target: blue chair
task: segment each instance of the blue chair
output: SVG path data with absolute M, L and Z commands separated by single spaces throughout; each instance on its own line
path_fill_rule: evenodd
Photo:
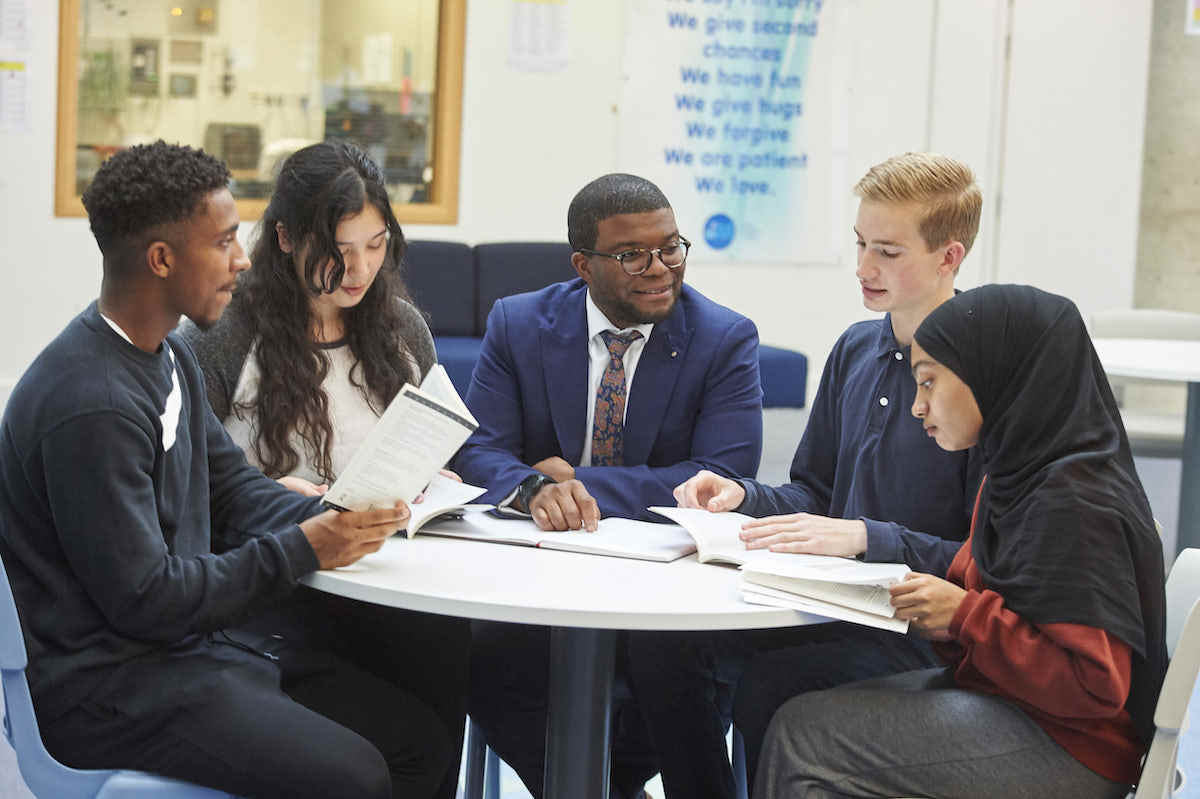
M 15 751 L 21 776 L 33 794 L 40 799 L 129 799 L 153 796 L 162 799 L 228 799 L 229 794 L 141 772 L 125 770 L 78 770 L 60 764 L 45 749 L 40 736 L 25 672 L 28 661 L 16 606 L 5 569 L 0 561 L 0 676 L 4 701 L 4 734 Z

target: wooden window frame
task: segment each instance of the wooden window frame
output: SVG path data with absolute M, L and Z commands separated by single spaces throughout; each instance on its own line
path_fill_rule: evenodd
M 437 74 L 435 93 L 433 157 L 434 177 L 428 202 L 392 205 L 398 220 L 403 224 L 456 224 L 458 219 L 463 73 L 465 50 L 465 0 L 439 0 Z M 55 206 L 55 215 L 62 217 L 86 217 L 80 196 L 75 192 L 78 93 L 77 72 L 80 45 L 77 34 L 81 0 L 60 0 Z M 264 198 L 236 199 L 238 211 L 243 221 L 257 221 L 262 215 L 269 201 Z

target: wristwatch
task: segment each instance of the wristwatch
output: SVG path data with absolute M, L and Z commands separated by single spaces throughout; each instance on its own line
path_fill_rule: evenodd
M 519 485 L 513 504 L 519 510 L 528 513 L 532 499 L 544 486 L 556 483 L 554 479 L 544 474 L 538 473 L 526 477 Z

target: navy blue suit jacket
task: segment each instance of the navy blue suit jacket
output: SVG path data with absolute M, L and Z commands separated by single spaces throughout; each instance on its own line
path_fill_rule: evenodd
M 704 468 L 731 477 L 756 474 L 761 453 L 762 422 L 757 329 L 749 319 L 711 301 L 686 285 L 669 317 L 655 326 L 638 362 L 627 402 L 623 467 L 577 467 L 576 474 L 597 501 L 602 515 L 662 520 L 644 511 L 649 505 L 675 505 L 671 489 Z M 499 299 L 489 314 L 486 333 L 465 402 L 481 425 L 457 455 L 454 466 L 466 482 L 489 488 L 481 501 L 495 503 L 505 499 L 525 477 L 535 473 L 530 465 L 557 455 L 576 467 L 583 453 L 588 398 L 588 337 L 585 304 L 587 285 L 579 278 L 537 291 Z

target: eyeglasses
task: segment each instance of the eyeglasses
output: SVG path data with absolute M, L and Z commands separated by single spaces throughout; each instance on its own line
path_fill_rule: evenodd
M 590 256 L 606 257 L 617 261 L 625 273 L 631 276 L 640 275 L 649 269 L 656 256 L 666 268 L 673 270 L 679 268 L 685 263 L 690 246 L 690 242 L 680 235 L 677 242 L 654 249 L 646 249 L 640 248 L 627 250 L 619 253 L 607 253 L 581 248 L 578 251 Z

